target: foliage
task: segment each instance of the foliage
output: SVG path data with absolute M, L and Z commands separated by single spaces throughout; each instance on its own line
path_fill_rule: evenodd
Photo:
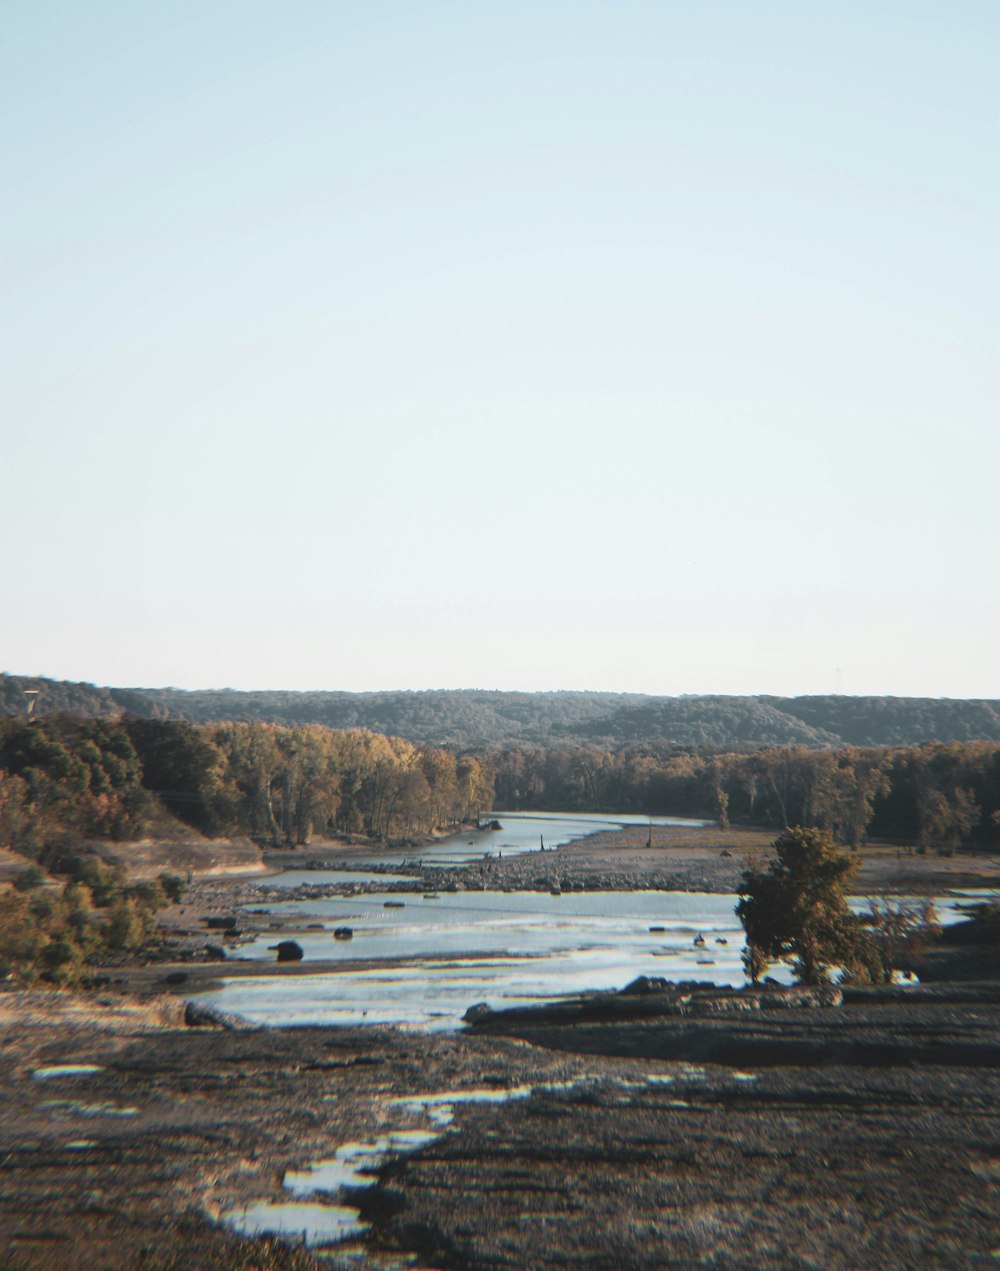
M 154 909 L 168 900 L 159 882 L 124 888 L 119 872 L 105 866 L 83 871 L 87 877 L 96 878 L 103 886 L 102 898 L 107 907 L 95 905 L 95 895 L 85 881 L 68 880 L 59 891 L 51 886 L 26 892 L 11 888 L 0 892 L 0 977 L 27 983 L 40 982 L 63 986 L 78 984 L 91 961 L 105 951 L 135 952 L 148 943 L 155 933 Z
M 18 850 L 37 850 L 51 836 L 53 827 L 118 840 L 139 836 L 146 828 L 155 802 L 142 784 L 142 767 L 125 729 L 119 722 L 56 717 L 38 721 L 11 719 L 0 721 L 0 764 L 5 782 L 16 781 L 0 800 L 3 806 L 0 817 L 15 822 L 8 831 L 15 842 L 19 834 L 24 841 Z
M 237 818 L 237 794 L 232 774 L 228 772 L 224 756 L 204 731 L 182 721 L 128 718 L 123 725 L 141 763 L 144 787 L 155 796 L 167 811 L 199 832 L 209 836 L 225 833 Z
M 120 867 L 111 865 L 103 861 L 97 855 L 87 854 L 65 858 L 59 862 L 60 872 L 68 875 L 72 880 L 85 886 L 91 894 L 96 905 L 103 908 L 113 903 L 124 893 L 126 878 L 125 871 Z
M 152 912 L 137 899 L 123 896 L 114 902 L 109 911 L 105 932 L 105 939 L 109 948 L 114 950 L 135 951 L 142 947 L 149 937 L 152 927 Z
M 293 727 L 251 722 L 194 725 L 177 719 L 77 719 L 45 715 L 32 719 L 0 717 L 0 844 L 53 867 L 91 839 L 135 839 L 168 821 L 210 835 L 247 834 L 267 844 L 307 844 L 314 835 L 357 834 L 403 843 L 472 818 L 492 807 L 612 811 L 693 816 L 724 823 L 816 827 L 858 850 L 871 835 L 952 853 L 962 843 L 993 843 L 1000 823 L 1000 745 L 993 742 L 937 743 L 901 748 L 787 745 L 755 750 L 682 749 L 669 745 L 518 746 L 487 754 L 460 753 L 355 727 L 339 731 L 312 724 Z M 514 695 L 526 733 L 541 708 L 531 695 Z M 576 711 L 602 695 L 569 695 Z M 734 708 L 731 699 L 712 699 L 718 712 Z
M 799 981 L 810 984 L 824 982 L 832 966 L 856 966 L 862 941 L 858 923 L 850 911 L 847 900 L 848 888 L 859 867 L 858 860 L 838 850 L 828 830 L 795 828 L 786 831 L 774 843 L 775 859 L 763 870 L 751 865 L 742 876 L 736 913 L 745 929 L 747 950 L 743 959 L 749 977 L 755 984 L 769 963 L 790 959 Z
M 167 872 L 163 872 L 157 877 L 168 903 L 179 903 L 185 894 L 187 883 L 181 876 Z
M 908 901 L 893 897 L 883 897 L 870 900 L 868 912 L 860 917 L 864 930 L 864 939 L 859 942 L 855 978 L 878 984 L 890 984 L 893 972 L 922 952 L 928 942 L 937 936 L 940 930 L 937 913 L 933 901 Z
M 72 889 L 77 885 L 69 884 L 61 893 L 35 892 L 30 895 L 12 889 L 0 893 L 0 977 L 10 977 L 24 983 L 46 982 L 60 987 L 77 983 L 84 968 L 87 954 L 100 943 L 100 935 L 90 923 L 88 899 Z
M 101 906 L 112 900 L 106 889 L 118 885 L 99 873 L 104 867 L 79 850 L 88 838 L 136 839 L 168 815 L 204 835 L 247 834 L 267 843 L 307 844 L 313 834 L 360 833 L 382 840 L 407 840 L 455 824 L 493 806 L 492 769 L 486 761 L 358 729 L 337 732 L 317 726 L 289 728 L 245 722 L 197 727 L 178 721 L 130 719 L 85 721 L 49 716 L 29 720 L 0 718 L 0 843 L 80 879 L 95 889 Z
M 31 863 L 17 872 L 12 880 L 12 884 L 15 890 L 23 892 L 33 891 L 44 883 L 46 878 L 45 871 L 35 863 Z

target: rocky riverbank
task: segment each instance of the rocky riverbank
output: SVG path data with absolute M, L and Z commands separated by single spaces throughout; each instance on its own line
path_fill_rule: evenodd
M 419 1150 L 387 1160 L 374 1189 L 348 1198 L 369 1226 L 335 1266 L 489 1269 L 555 1267 L 969 1268 L 993 1265 L 1000 1238 L 1000 993 L 995 985 L 817 995 L 768 990 L 753 996 L 693 988 L 618 995 L 615 1009 L 589 1001 L 576 1016 L 550 1008 L 489 1020 L 455 1037 L 411 1034 L 395 1030 L 185 1028 L 168 1004 L 0 992 L 0 1093 L 4 1108 L 4 1152 L 0 1160 L 0 1242 L 4 1268 L 69 1270 L 328 1267 L 303 1249 L 260 1245 L 234 1234 L 225 1217 L 253 1203 L 289 1201 L 281 1179 L 354 1143 L 374 1143 L 395 1131 L 423 1132 Z

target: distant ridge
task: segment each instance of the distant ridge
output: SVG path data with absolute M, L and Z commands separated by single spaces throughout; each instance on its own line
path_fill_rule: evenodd
M 1000 700 L 819 696 L 798 697 L 697 695 L 672 697 L 596 692 L 516 692 L 473 690 L 390 691 L 369 693 L 112 688 L 40 678 L 0 675 L 0 710 L 7 715 L 24 715 L 29 691 L 36 692 L 36 714 L 67 713 L 88 718 L 135 714 L 146 718 L 181 719 L 194 723 L 237 721 L 297 725 L 314 723 L 336 728 L 360 727 L 421 742 L 470 748 L 499 747 L 521 744 L 602 747 L 643 744 L 752 749 L 775 745 L 907 745 L 930 741 L 1000 741 Z

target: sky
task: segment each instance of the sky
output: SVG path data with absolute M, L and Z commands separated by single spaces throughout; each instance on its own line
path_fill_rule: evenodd
M 0 37 L 0 530 L 4 547 L 0 671 L 116 685 L 310 689 L 479 688 L 1000 697 L 1000 234 L 1000 6 L 993 0 L 603 0 L 365 0 L 88 0 L 7 0 Z

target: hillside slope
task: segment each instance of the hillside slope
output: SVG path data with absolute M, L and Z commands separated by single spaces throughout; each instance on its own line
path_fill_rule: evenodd
M 750 749 L 775 745 L 906 745 L 929 741 L 1000 741 L 1000 700 L 817 696 L 796 698 L 709 695 L 669 697 L 593 692 L 528 693 L 476 690 L 394 691 L 364 693 L 117 688 L 0 674 L 0 712 L 11 715 L 24 714 L 33 695 L 37 714 L 67 713 L 84 717 L 108 717 L 126 713 L 200 723 L 234 720 L 292 725 L 314 723 L 336 728 L 360 727 L 421 742 L 462 747 L 510 746 L 518 744 L 610 747 L 646 743 Z

